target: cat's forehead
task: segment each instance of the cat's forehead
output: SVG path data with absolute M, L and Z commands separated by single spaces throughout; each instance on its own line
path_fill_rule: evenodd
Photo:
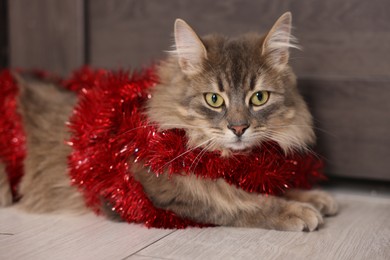
M 264 38 L 257 34 L 246 34 L 239 37 L 233 38 L 228 38 L 223 36 L 217 35 L 212 35 L 202 38 L 207 50 L 208 58 L 212 61 L 218 62 L 222 64 L 230 62 L 241 62 L 250 63 L 257 62 L 261 61 L 261 44 Z
M 253 90 L 257 81 L 261 78 L 261 71 L 264 66 L 264 62 L 261 56 L 261 49 L 262 37 L 258 35 L 247 35 L 237 38 L 230 39 L 220 36 L 210 36 L 203 39 L 208 52 L 208 61 L 207 63 L 209 76 L 214 78 L 220 90 Z

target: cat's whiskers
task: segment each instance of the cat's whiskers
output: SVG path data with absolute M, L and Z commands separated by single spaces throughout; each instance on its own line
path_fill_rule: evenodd
M 161 167 L 158 170 L 157 168 L 157 172 L 159 172 L 169 164 L 173 162 L 186 154 L 202 146 L 207 143 L 212 141 L 215 138 L 211 138 L 201 143 L 196 146 L 191 148 L 180 154 L 171 160 L 169 161 Z
M 289 124 L 285 125 L 276 125 L 268 126 L 266 127 L 272 129 L 283 128 L 287 128 L 293 126 L 303 127 L 312 128 L 319 131 L 324 133 L 326 134 L 334 137 L 335 135 L 324 129 L 316 126 L 301 124 Z
M 219 137 L 223 137 L 224 135 L 224 133 L 220 131 L 211 131 L 209 132 Z
M 292 143 L 287 147 L 286 151 L 289 152 L 300 152 L 304 151 L 312 154 L 317 155 L 309 146 L 303 143 L 297 138 L 293 136 L 284 134 L 282 133 L 271 130 L 269 130 L 269 137 L 280 144 Z
M 215 140 L 211 140 L 211 142 L 204 147 L 195 158 L 191 165 L 189 169 L 190 172 L 195 170 L 200 161 L 204 155 L 211 147 L 215 145 Z M 193 169 L 192 170 L 192 166 L 193 166 L 195 162 L 196 162 L 196 163 Z
M 187 129 L 208 129 L 207 127 L 199 126 L 190 125 L 186 124 L 173 124 L 165 123 L 163 124 L 157 125 L 161 127 L 170 126 L 174 126 L 174 128 Z
M 205 127 L 197 126 L 182 124 L 168 124 L 148 123 L 149 124 L 144 124 L 141 126 L 126 130 L 126 131 L 117 134 L 118 137 L 122 135 L 124 135 L 133 131 L 152 126 L 156 127 L 160 127 L 173 126 L 172 128 L 189 129 L 208 129 Z
M 253 133 L 251 137 L 247 138 L 251 141 L 255 143 L 256 143 L 256 145 L 261 147 L 265 149 L 269 152 L 271 152 L 268 148 L 267 146 L 263 146 L 264 142 L 267 141 L 272 140 L 272 135 L 268 133 Z M 283 155 L 281 151 L 277 149 L 273 148 L 272 148 L 274 152 L 279 153 L 277 154 Z M 260 137 L 262 138 L 259 138 Z
M 279 132 L 276 130 L 280 129 L 292 127 L 299 127 L 314 128 L 314 129 L 325 133 L 331 135 L 330 133 L 318 127 L 313 126 L 310 124 L 287 124 L 283 125 L 272 125 L 255 127 L 254 137 L 258 136 L 262 136 L 274 141 L 278 142 L 280 144 L 285 144 L 289 142 L 293 144 L 286 148 L 286 152 L 300 152 L 304 151 L 312 154 L 318 157 L 318 154 L 312 150 L 309 146 L 303 143 L 295 136 L 287 135 Z
M 253 133 L 251 137 L 251 138 L 256 139 L 257 139 L 261 142 L 268 140 L 274 141 L 280 144 L 286 153 L 296 152 L 300 152 L 305 151 L 305 152 L 317 155 L 308 145 L 302 143 L 298 138 L 278 132 L 274 131 L 271 129 L 266 129 L 268 130 L 267 132 L 259 131 Z M 287 146 L 284 145 L 288 143 L 291 143 Z

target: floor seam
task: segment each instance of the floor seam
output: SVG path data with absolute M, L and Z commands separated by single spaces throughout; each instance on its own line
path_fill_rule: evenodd
M 178 230 L 175 230 L 163 236 L 149 244 L 145 246 L 131 254 L 121 259 L 121 260 L 125 260 L 132 256 L 136 255 L 137 254 L 147 248 L 153 245 L 163 239 L 176 232 Z

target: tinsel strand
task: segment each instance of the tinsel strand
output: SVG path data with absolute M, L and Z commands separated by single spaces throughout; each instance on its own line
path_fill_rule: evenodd
M 42 72 L 35 75 L 48 79 L 52 79 L 72 91 L 78 93 L 79 101 L 70 120 L 69 126 L 72 136 L 68 143 L 73 150 L 69 157 L 69 174 L 72 184 L 78 187 L 84 196 L 86 204 L 99 214 L 103 198 L 111 204 L 114 210 L 125 220 L 129 222 L 143 223 L 148 227 L 171 228 L 183 228 L 189 226 L 205 226 L 189 220 L 181 218 L 172 212 L 156 208 L 146 195 L 141 184 L 134 179 L 130 169 L 131 164 L 138 163 L 149 169 L 150 174 L 188 174 L 193 174 L 200 178 L 215 180 L 221 178 L 230 184 L 249 192 L 280 195 L 290 188 L 309 188 L 324 177 L 321 172 L 323 167 L 322 161 L 312 154 L 297 153 L 285 155 L 277 144 L 270 142 L 254 148 L 250 153 L 235 153 L 229 158 L 222 157 L 219 152 L 207 152 L 199 156 L 202 149 L 186 150 L 187 139 L 185 131 L 181 129 L 175 129 L 159 132 L 157 126 L 148 120 L 144 110 L 145 103 L 151 96 L 151 89 L 159 82 L 153 68 L 147 69 L 139 73 L 115 72 L 103 70 L 93 70 L 86 67 L 77 71 L 68 79 L 63 80 Z M 5 165 L 16 198 L 17 186 L 23 173 L 23 162 L 25 155 L 25 136 L 21 119 L 17 111 L 18 86 L 9 71 L 2 71 L 0 75 L 0 111 L 2 115 L 0 119 L 0 159 Z

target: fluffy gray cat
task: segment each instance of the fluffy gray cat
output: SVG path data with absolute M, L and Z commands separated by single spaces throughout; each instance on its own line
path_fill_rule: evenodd
M 175 22 L 175 51 L 157 67 L 160 84 L 153 88 L 153 95 L 147 105 L 147 113 L 151 121 L 157 122 L 161 129 L 180 128 L 186 130 L 189 148 L 203 144 L 204 149 L 210 151 L 218 150 L 228 157 L 232 151 L 247 150 L 268 140 L 276 141 L 286 153 L 306 149 L 315 142 L 311 116 L 306 105 L 297 89 L 295 76 L 288 64 L 289 48 L 296 47 L 292 42 L 291 32 L 291 13 L 284 13 L 266 35 L 248 34 L 232 39 L 214 35 L 200 38 L 182 19 Z M 174 175 L 170 178 L 164 175 L 157 177 L 138 165 L 133 163 L 132 171 L 155 206 L 173 211 L 178 215 L 202 223 L 229 226 L 252 227 L 296 231 L 313 231 L 323 223 L 323 216 L 336 214 L 338 209 L 337 203 L 329 194 L 316 190 L 310 191 L 290 190 L 281 197 L 250 193 L 228 184 L 222 179 L 210 180 L 187 176 Z M 18 189 L 22 197 L 16 206 L 32 212 L 83 212 L 87 211 L 81 194 L 71 185 L 67 172 L 67 157 L 72 150 L 63 141 L 70 138 L 65 123 L 69 118 L 77 101 L 75 94 L 54 85 L 17 76 L 21 91 L 19 98 L 19 111 L 22 117 L 27 137 L 27 157 L 25 161 L 25 174 Z M 0 164 L 0 206 L 7 206 L 13 202 L 4 167 Z M 107 208 L 106 214 L 112 217 L 112 212 Z

